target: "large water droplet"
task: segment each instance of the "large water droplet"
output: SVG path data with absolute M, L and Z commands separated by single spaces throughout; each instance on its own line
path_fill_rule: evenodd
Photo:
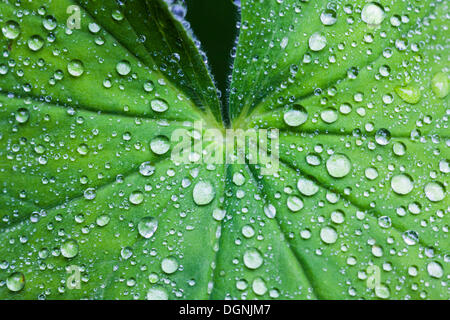
M 158 221 L 156 218 L 152 217 L 145 217 L 139 221 L 138 226 L 138 231 L 141 236 L 147 239 L 151 238 L 154 234 L 156 231 L 158 227 Z
M 401 195 L 405 195 L 411 192 L 413 188 L 413 182 L 411 178 L 407 175 L 405 174 L 401 174 L 399 175 L 393 176 L 391 180 L 391 186 L 394 192 Z
M 193 190 L 193 198 L 194 202 L 198 205 L 206 205 L 210 203 L 211 203 L 215 196 L 215 191 L 211 183 L 207 181 L 199 181 L 195 186 Z
M 116 70 L 118 74 L 124 76 L 128 75 L 131 71 L 131 67 L 130 63 L 126 60 L 121 60 L 123 61 L 118 62 L 116 66 Z
M 320 231 L 320 237 L 322 241 L 328 244 L 332 244 L 336 242 L 338 236 L 336 231 L 334 228 L 327 226 L 328 227 L 323 227 Z
M 300 178 L 298 181 L 297 186 L 298 190 L 304 195 L 307 196 L 311 196 L 315 194 L 319 191 L 319 187 L 312 181 L 305 178 Z
M 129 200 L 132 204 L 137 205 L 141 204 L 144 200 L 144 194 L 140 191 L 135 191 L 131 193 L 129 197 Z
M 301 210 L 303 208 L 304 204 L 301 198 L 300 198 L 296 196 L 289 196 L 287 200 L 287 207 L 293 212 L 297 212 Z
M 305 108 L 299 105 L 296 105 L 294 109 L 289 110 L 285 112 L 283 117 L 285 122 L 288 126 L 295 127 L 299 126 L 306 122 L 308 118 L 308 114 Z
M 4 36 L 8 39 L 12 40 L 17 39 L 21 32 L 20 26 L 16 21 L 10 20 L 6 22 L 6 23 L 2 28 L 2 32 Z
M 29 39 L 27 43 L 30 50 L 34 51 L 38 51 L 42 48 L 44 44 L 44 40 L 38 35 L 34 35 Z
M 73 61 L 69 62 L 67 67 L 69 74 L 75 77 L 80 77 L 84 72 L 84 67 L 83 63 L 79 60 L 71 60 Z
M 438 262 L 432 261 L 427 266 L 427 271 L 430 276 L 434 278 L 440 278 L 442 277 L 444 273 L 443 268 Z
M 433 202 L 437 202 L 443 200 L 445 196 L 445 191 L 444 187 L 441 183 L 435 182 L 431 182 L 426 185 L 424 189 L 426 196 L 429 200 Z
M 163 271 L 164 272 L 168 274 L 171 274 L 177 271 L 179 264 L 178 266 L 178 261 L 173 257 L 166 257 L 168 258 L 164 258 L 161 263 L 161 268 Z
M 61 254 L 66 258 L 73 258 L 78 255 L 79 247 L 78 242 L 75 240 L 71 239 L 66 241 L 60 246 Z
M 276 209 L 272 204 L 269 204 L 264 207 L 264 212 L 267 217 L 271 219 L 273 219 L 276 215 L 277 210 Z
M 29 119 L 30 115 L 28 109 L 24 108 L 19 108 L 15 114 L 15 118 L 18 123 L 26 123 Z
M 417 244 L 419 241 L 419 236 L 417 232 L 412 230 L 407 230 L 409 231 L 405 231 L 402 235 L 402 237 L 405 243 L 410 246 Z
M 435 95 L 440 98 L 443 98 L 447 96 L 448 92 L 449 85 L 448 84 L 448 78 L 446 74 L 442 72 L 438 72 L 432 79 L 431 83 L 431 87 Z
M 150 176 L 154 174 L 155 168 L 155 167 L 151 162 L 147 161 L 142 163 L 139 168 L 139 171 L 142 176 Z
M 263 259 L 261 253 L 255 248 L 251 248 L 244 253 L 243 258 L 244 263 L 247 268 L 251 269 L 255 269 L 259 268 L 262 264 L 263 263 Z
M 377 131 L 375 135 L 375 141 L 380 145 L 384 145 L 382 146 L 389 144 L 391 137 L 391 136 L 390 132 L 386 129 L 383 128 L 378 130 Z
M 336 178 L 340 178 L 344 177 L 349 174 L 350 171 L 352 166 L 350 161 L 348 157 L 346 155 L 342 154 L 334 154 L 328 159 L 326 163 L 326 167 L 328 172 L 331 176 Z
M 147 293 L 147 300 L 168 300 L 168 294 L 166 290 L 160 287 L 153 287 L 155 288 L 150 288 Z
M 170 142 L 168 137 L 160 135 L 160 136 L 155 137 L 150 143 L 150 147 L 151 149 L 155 154 L 162 155 L 168 152 L 170 148 Z
M 267 291 L 267 287 L 264 280 L 262 278 L 258 277 L 256 278 L 255 278 L 252 284 L 252 288 L 255 294 L 260 295 L 264 295 Z
M 383 9 L 378 3 L 375 3 L 371 2 L 373 3 L 369 3 L 364 6 L 361 12 L 361 19 L 370 26 L 373 27 L 378 27 L 383 21 L 385 17 L 385 13 Z
M 16 273 L 13 273 L 7 278 L 6 283 L 7 287 L 10 291 L 17 292 L 23 289 L 25 285 L 25 277 L 23 273 L 19 272 L 14 272 Z
M 320 19 L 323 24 L 327 26 L 329 26 L 335 24 L 337 21 L 337 14 L 335 10 L 329 9 L 325 9 L 321 14 Z
M 150 104 L 153 111 L 158 112 L 163 112 L 167 111 L 169 107 L 167 102 L 161 99 L 153 99 Z
M 326 44 L 327 46 L 327 41 L 325 36 L 319 32 L 315 32 L 317 33 L 312 34 L 309 39 L 309 48 L 313 51 L 320 51 L 325 48 Z

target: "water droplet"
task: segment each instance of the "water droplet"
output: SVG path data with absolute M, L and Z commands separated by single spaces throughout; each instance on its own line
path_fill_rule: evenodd
M 326 123 L 330 124 L 336 122 L 338 118 L 338 113 L 335 109 L 331 108 L 327 108 L 321 112 L 321 119 Z
M 16 113 L 15 116 L 16 121 L 19 123 L 26 123 L 29 119 L 30 115 L 28 109 L 24 108 L 19 108 Z
M 385 13 L 383 9 L 378 3 L 372 3 L 369 3 L 364 6 L 361 12 L 361 19 L 367 24 L 371 27 L 378 27 L 383 21 L 385 17 Z
M 401 87 L 397 87 L 396 86 L 395 91 L 400 98 L 406 102 L 410 104 L 415 104 L 419 102 L 421 97 L 421 93 L 419 89 L 414 86 L 408 85 L 409 86 Z
M 305 108 L 299 105 L 294 105 L 295 109 L 292 109 L 285 112 L 283 117 L 285 122 L 288 126 L 295 127 L 299 126 L 306 122 L 308 118 L 308 114 Z
M 256 278 L 255 278 L 252 284 L 252 288 L 255 294 L 259 295 L 263 295 L 267 292 L 267 288 L 265 282 L 262 278 L 258 277 Z
M 238 186 L 242 186 L 245 182 L 245 176 L 241 173 L 236 172 L 236 173 L 233 174 L 233 183 Z
M 327 46 L 327 41 L 325 36 L 319 32 L 315 32 L 317 33 L 312 34 L 310 38 L 309 39 L 309 48 L 313 51 L 320 51 L 325 48 L 326 44 Z
M 251 269 L 255 269 L 259 268 L 262 264 L 263 263 L 263 259 L 261 253 L 255 248 L 251 248 L 244 253 L 243 258 L 244 263 L 247 268 Z
M 17 292 L 23 289 L 25 285 L 25 276 L 20 272 L 16 272 L 14 273 L 13 273 L 7 278 L 6 283 L 7 287 L 10 291 Z
M 393 176 L 391 180 L 391 186 L 394 192 L 401 195 L 405 195 L 411 192 L 413 188 L 413 182 L 411 178 L 407 175 L 405 174 L 401 174 L 399 175 Z
M 129 197 L 129 200 L 132 204 L 137 205 L 141 204 L 144 200 L 144 194 L 140 191 L 135 191 L 131 193 Z
M 166 101 L 165 101 L 161 99 L 155 99 L 151 101 L 151 107 L 153 111 L 158 112 L 165 112 L 169 107 Z
M 383 228 L 387 228 L 391 227 L 392 223 L 390 217 L 386 216 L 382 216 L 378 218 L 378 222 L 379 226 Z
M 346 155 L 342 154 L 334 154 L 328 159 L 326 163 L 326 167 L 328 172 L 332 177 L 339 178 L 346 177 L 344 176 L 348 175 L 352 167 L 351 163 L 349 159 Z
M 376 168 L 370 167 L 365 170 L 365 175 L 367 179 L 371 180 L 375 180 L 378 176 L 378 172 Z
M 81 144 L 77 147 L 77 151 L 80 155 L 84 156 L 87 155 L 89 151 L 89 147 L 85 144 Z
M 153 287 L 155 288 L 150 288 L 147 293 L 147 300 L 168 300 L 168 294 L 166 290 L 160 287 Z
M 327 26 L 334 25 L 337 21 L 337 12 L 331 9 L 325 9 L 321 14 L 320 19 L 323 24 Z
M 84 67 L 83 63 L 79 60 L 71 60 L 73 61 L 69 62 L 67 67 L 69 74 L 75 77 L 80 77 L 84 72 Z
M 431 87 L 435 95 L 439 98 L 443 98 L 447 96 L 448 92 L 449 85 L 448 84 L 448 78 L 446 74 L 442 72 L 438 72 L 433 78 L 431 82 Z
M 199 181 L 195 186 L 193 190 L 193 198 L 194 202 L 198 205 L 206 205 L 210 203 L 211 203 L 215 196 L 215 191 L 211 183 L 207 181 Z
M 151 81 L 147 81 L 143 84 L 145 85 L 143 86 L 145 91 L 148 92 L 152 92 L 154 89 L 154 83 Z
M 78 242 L 75 240 L 71 239 L 66 241 L 60 246 L 61 254 L 66 258 L 73 258 L 78 255 L 79 247 Z
M 437 202 L 443 200 L 445 196 L 445 191 L 444 187 L 441 183 L 435 182 L 431 182 L 426 185 L 424 189 L 426 196 L 429 200 L 433 202 Z
M 84 191 L 84 198 L 87 200 L 91 200 L 95 199 L 96 195 L 96 189 L 94 188 L 89 188 Z
M 129 247 L 124 247 L 123 249 L 122 247 L 121 254 L 120 252 L 122 258 L 126 260 L 130 258 L 133 254 L 133 252 L 131 248 Z
M 298 190 L 304 195 L 307 196 L 311 196 L 315 194 L 319 191 L 319 187 L 312 181 L 305 178 L 300 178 L 298 181 L 297 186 Z
M 110 221 L 110 217 L 107 215 L 103 215 L 99 216 L 96 220 L 97 225 L 101 227 L 103 227 L 107 225 Z
M 156 231 L 158 227 L 158 221 L 156 218 L 152 217 L 145 217 L 139 221 L 138 226 L 138 231 L 141 236 L 147 239 L 151 238 L 154 234 Z
M 151 149 L 155 154 L 162 155 L 168 152 L 170 148 L 170 143 L 169 138 L 166 137 L 161 135 L 156 137 L 151 141 L 150 146 Z
M 337 224 L 342 224 L 345 220 L 345 216 L 344 212 L 340 210 L 336 210 L 331 213 L 331 218 L 332 222 L 336 223 Z
M 38 35 L 34 35 L 29 39 L 27 43 L 30 50 L 34 51 L 38 51 L 42 48 L 44 44 L 44 40 L 39 36 Z
M 168 258 L 164 258 L 161 263 L 161 268 L 163 271 L 164 272 L 168 274 L 171 274 L 177 271 L 179 264 L 178 266 L 178 261 L 173 257 L 166 257 Z
M 385 299 L 389 298 L 390 294 L 389 288 L 386 286 L 382 284 L 379 284 L 375 286 L 375 294 L 378 298 Z
M 19 36 L 21 32 L 20 26 L 16 21 L 10 20 L 6 22 L 5 26 L 2 27 L 2 32 L 4 36 L 8 39 L 13 40 L 19 37 Z
M 442 277 L 444 273 L 443 268 L 438 262 L 432 261 L 427 266 L 427 271 L 430 276 L 434 278 L 440 278 Z
M 296 212 L 300 211 L 304 206 L 302 199 L 296 196 L 289 196 L 287 200 L 287 206 L 291 211 Z
M 324 242 L 328 244 L 332 244 L 336 242 L 338 236 L 336 231 L 334 228 L 327 226 L 328 227 L 323 227 L 320 231 L 320 237 L 322 240 Z
M 43 25 L 45 29 L 49 31 L 53 31 L 57 26 L 57 22 L 55 18 L 56 17 L 50 16 L 46 16 L 44 20 L 43 21 Z
M 264 207 L 264 212 L 267 217 L 271 219 L 273 219 L 276 215 L 277 210 L 276 209 L 272 204 L 268 204 L 268 205 Z
M 398 156 L 402 156 L 405 155 L 406 151 L 406 146 L 401 142 L 395 142 L 393 146 L 393 150 L 394 154 Z
M 254 236 L 255 232 L 252 226 L 248 225 L 244 225 L 242 229 L 242 233 L 246 238 L 250 238 Z
M 123 61 L 118 62 L 116 66 L 116 70 L 118 74 L 124 76 L 128 75 L 131 71 L 131 67 L 130 63 L 126 60 L 121 60 Z
M 218 208 L 215 208 L 213 211 L 213 218 L 218 221 L 222 221 L 224 218 L 226 214 L 226 211 L 222 209 Z
M 147 161 L 142 163 L 139 168 L 139 171 L 142 176 L 149 176 L 153 175 L 155 171 L 155 167 L 151 162 Z
M 391 137 L 391 136 L 390 132 L 386 129 L 383 128 L 378 130 L 377 131 L 375 135 L 375 141 L 380 145 L 384 145 L 382 146 L 389 144 Z
M 412 230 L 407 230 L 409 231 L 405 231 L 402 235 L 402 237 L 405 243 L 410 246 L 417 244 L 419 241 L 419 236 L 417 232 Z

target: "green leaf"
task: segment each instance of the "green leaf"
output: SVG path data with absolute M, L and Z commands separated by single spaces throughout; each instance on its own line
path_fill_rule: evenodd
M 0 218 L 0 297 L 4 299 L 226 299 L 358 299 L 448 299 L 448 171 L 448 88 L 447 3 L 443 1 L 318 1 L 242 1 L 240 32 L 229 98 L 229 110 L 221 108 L 212 79 L 191 37 L 162 0 L 106 1 L 59 1 L 0 3 L 1 50 L 0 65 Z M 262 161 L 255 165 L 250 157 L 243 163 L 206 163 L 195 159 L 183 164 L 170 158 L 176 142 L 170 140 L 179 129 L 190 132 L 189 141 L 197 140 L 211 129 L 225 133 L 222 123 L 231 122 L 231 129 L 279 129 L 279 170 L 273 175 L 264 175 Z M 81 30 L 67 28 L 68 6 L 80 7 Z

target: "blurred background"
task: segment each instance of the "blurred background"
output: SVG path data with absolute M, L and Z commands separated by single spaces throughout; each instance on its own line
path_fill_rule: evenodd
M 238 11 L 232 0 L 185 0 L 187 11 L 186 20 L 190 23 L 194 33 L 201 42 L 202 48 L 206 53 L 209 60 L 209 65 L 217 85 L 222 94 L 222 102 L 225 103 L 226 97 L 226 90 L 228 86 L 228 77 L 231 72 L 231 68 L 232 60 L 230 55 L 237 35 L 236 24 L 238 17 Z

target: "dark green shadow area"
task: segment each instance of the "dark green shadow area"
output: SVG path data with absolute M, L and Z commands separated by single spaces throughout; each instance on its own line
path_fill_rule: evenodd
M 237 9 L 231 0 L 185 0 L 188 9 L 186 19 L 190 23 L 194 33 L 202 45 L 202 49 L 206 52 L 208 59 L 210 68 L 217 85 L 222 94 L 222 103 L 227 104 L 226 97 L 227 99 L 226 91 L 228 87 L 228 77 L 231 73 L 231 66 L 232 61 L 230 53 L 237 35 L 236 24 L 236 20 L 238 17 L 238 13 Z

